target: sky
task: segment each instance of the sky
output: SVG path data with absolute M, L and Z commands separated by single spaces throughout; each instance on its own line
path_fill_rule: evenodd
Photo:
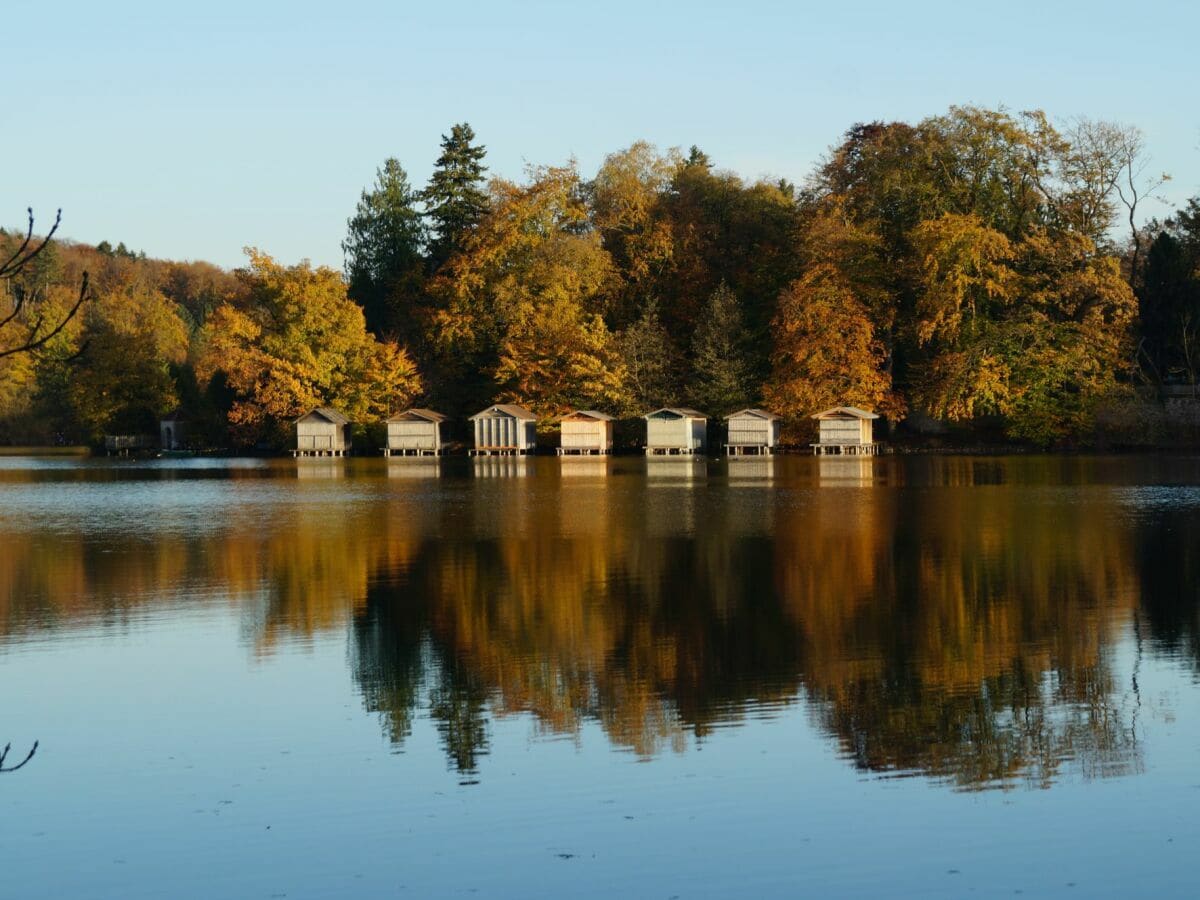
M 491 174 L 518 179 L 526 166 L 577 159 L 584 175 L 592 175 L 607 154 L 643 138 L 663 148 L 697 144 L 721 167 L 748 177 L 803 179 L 849 126 L 865 120 L 919 120 L 959 103 L 1043 110 L 1060 123 L 1081 115 L 1136 125 L 1144 132 L 1152 169 L 1172 174 L 1163 202 L 1146 208 L 1159 218 L 1200 190 L 1200 66 L 1194 60 L 1200 5 L 1193 2 L 919 2 L 666 2 L 366 2 L 165 2 L 7 0 L 0 37 L 9 95 L 0 150 L 0 223 L 20 225 L 27 205 L 46 223 L 63 208 L 62 236 L 89 243 L 120 241 L 151 256 L 240 265 L 246 245 L 258 247 L 288 264 L 304 259 L 340 268 L 346 221 L 384 158 L 398 157 L 415 184 L 424 185 L 449 126 L 467 120 L 486 147 Z

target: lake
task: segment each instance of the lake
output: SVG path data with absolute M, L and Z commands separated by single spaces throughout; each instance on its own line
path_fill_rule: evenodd
M 830 897 L 1194 896 L 1195 852 L 1200 836 L 1200 457 L 950 457 L 784 458 L 719 461 L 623 458 L 84 461 L 0 458 L 0 745 L 12 741 L 9 764 L 41 742 L 25 768 L 0 775 L 0 897 Z

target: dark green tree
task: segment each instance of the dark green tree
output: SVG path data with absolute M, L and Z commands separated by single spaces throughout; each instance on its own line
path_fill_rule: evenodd
M 1200 201 L 1194 201 L 1170 222 L 1149 245 L 1138 294 L 1142 362 L 1156 380 L 1195 384 L 1200 373 Z
M 376 334 L 394 338 L 403 343 L 412 343 L 419 331 L 418 309 L 422 296 L 424 260 L 422 254 L 427 236 L 422 216 L 415 205 L 420 196 L 410 185 L 407 174 L 396 159 L 390 157 L 378 171 L 372 189 L 363 191 L 354 216 L 348 220 L 348 232 L 343 244 L 349 296 L 363 308 L 368 328 Z
M 482 162 L 486 154 L 486 147 L 472 143 L 476 136 L 468 123 L 461 123 L 453 126 L 449 135 L 442 135 L 441 145 L 442 151 L 426 189 L 421 193 L 432 234 L 428 257 L 430 269 L 435 272 L 458 248 L 463 236 L 477 225 L 488 208 L 488 198 L 483 186 L 486 169 Z
M 626 385 L 631 405 L 629 412 L 640 413 L 655 407 L 674 404 L 677 399 L 677 356 L 667 331 L 660 321 L 657 302 L 652 299 L 647 303 L 642 315 L 616 337 L 618 352 L 626 370 Z
M 726 283 L 721 283 L 710 297 L 694 336 L 693 357 L 692 400 L 697 407 L 714 416 L 723 416 L 748 405 L 754 392 L 750 367 L 747 360 L 749 342 L 738 299 Z

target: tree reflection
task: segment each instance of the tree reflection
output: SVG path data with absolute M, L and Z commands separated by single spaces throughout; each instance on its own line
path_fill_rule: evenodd
M 1138 770 L 1142 749 L 1115 648 L 1130 625 L 1154 653 L 1200 659 L 1197 550 L 1189 539 L 1199 515 L 1187 504 L 1129 511 L 1130 493 L 1119 488 L 1057 489 L 1062 482 L 1090 483 L 1079 463 L 1002 460 L 855 461 L 854 472 L 778 459 L 760 480 L 748 469 L 727 480 L 695 466 L 688 477 L 563 477 L 532 464 L 526 478 L 380 479 L 388 489 L 343 503 L 337 492 L 355 484 L 303 484 L 264 519 L 260 499 L 231 504 L 204 529 L 165 528 L 152 539 L 127 531 L 92 538 L 8 527 L 0 563 L 0 627 L 5 635 L 80 621 L 125 622 L 134 606 L 199 596 L 226 599 L 244 610 L 248 643 L 265 654 L 278 643 L 348 627 L 350 668 L 366 709 L 379 716 L 387 739 L 400 748 L 420 728 L 435 729 L 451 768 L 468 775 L 485 770 L 494 720 L 526 715 L 543 733 L 573 735 L 598 727 L 614 745 L 642 757 L 682 750 L 723 727 L 801 704 L 851 764 L 867 772 L 932 776 L 964 788 L 1051 783 L 1063 776 L 1100 777 Z

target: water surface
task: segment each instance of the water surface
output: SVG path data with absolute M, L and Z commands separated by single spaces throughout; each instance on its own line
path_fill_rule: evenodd
M 768 460 L 521 459 L 89 462 L 0 458 L 0 743 L 41 747 L 25 769 L 0 775 L 0 897 L 122 896 L 632 896 L 1190 896 L 1200 824 L 1200 457 L 824 458 L 784 457 Z

